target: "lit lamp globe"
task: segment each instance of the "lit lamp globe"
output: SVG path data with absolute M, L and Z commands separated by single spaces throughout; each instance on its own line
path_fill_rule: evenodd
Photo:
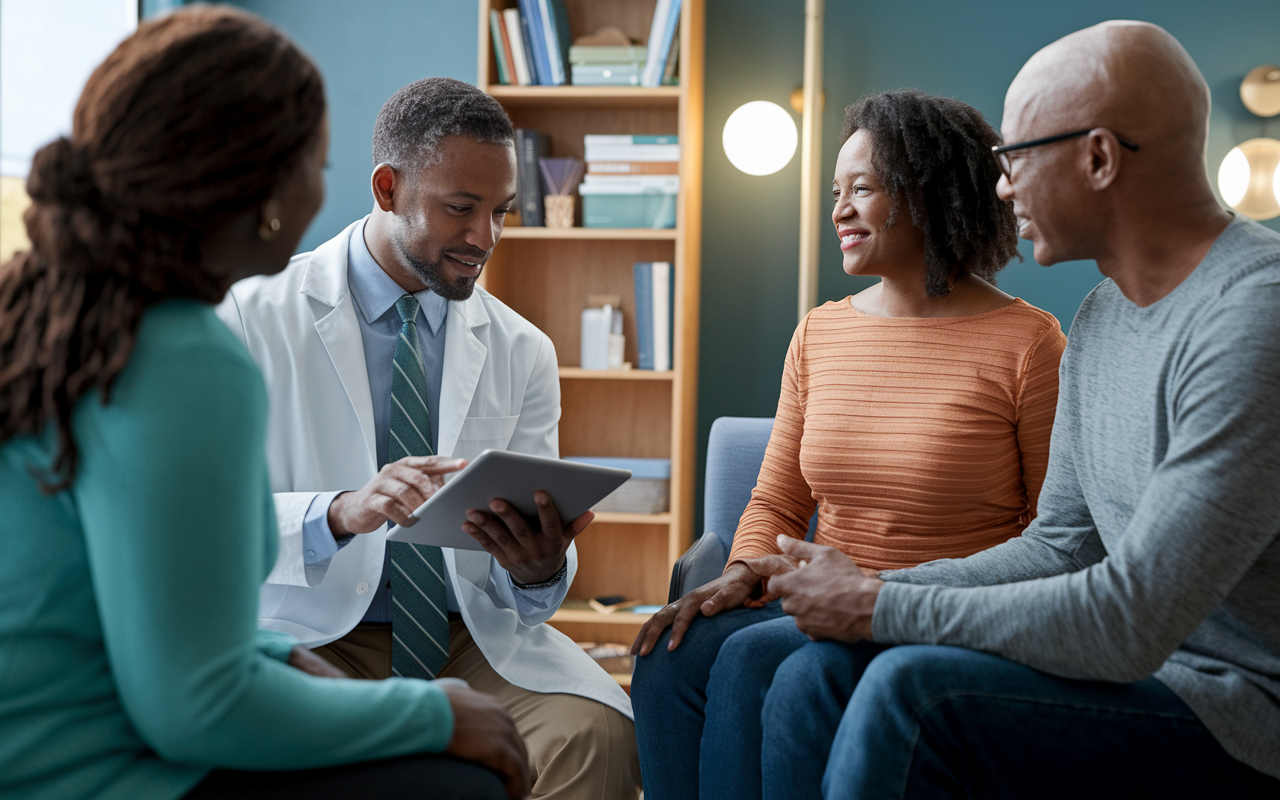
M 1244 142 L 1230 151 L 1221 164 L 1218 175 L 1218 186 L 1224 200 L 1234 210 L 1254 220 L 1266 220 L 1280 216 L 1280 141 L 1268 138 L 1256 138 Z
M 744 173 L 757 176 L 773 174 L 787 165 L 794 155 L 798 141 L 798 132 L 791 114 L 775 103 L 764 101 L 753 101 L 743 105 L 733 112 L 725 123 L 722 140 L 725 153 L 733 165 Z

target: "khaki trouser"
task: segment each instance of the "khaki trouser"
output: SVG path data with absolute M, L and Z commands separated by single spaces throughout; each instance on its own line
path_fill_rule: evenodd
M 511 714 L 528 750 L 534 781 L 532 797 L 559 800 L 634 800 L 639 790 L 640 775 L 633 722 L 614 709 L 593 700 L 570 694 L 542 694 L 522 689 L 506 681 L 492 669 L 461 620 L 450 619 L 450 657 L 438 677 L 463 678 L 475 689 L 495 696 Z M 355 678 L 380 679 L 391 677 L 391 626 L 387 624 L 361 624 L 343 638 L 313 651 Z

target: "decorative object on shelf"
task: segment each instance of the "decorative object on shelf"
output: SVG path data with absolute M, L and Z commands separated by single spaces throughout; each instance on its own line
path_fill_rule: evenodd
M 625 343 L 623 332 L 623 313 L 620 307 L 620 298 L 615 295 L 594 295 L 588 297 L 587 306 L 581 313 L 580 368 L 592 370 L 629 369 L 630 365 L 623 362 Z
M 538 160 L 541 174 L 547 193 L 544 197 L 545 209 L 545 223 L 547 227 L 566 228 L 573 227 L 574 209 L 574 198 L 572 193 L 581 181 L 583 174 L 583 162 L 573 158 L 544 158 Z
M 1280 216 L 1280 141 L 1264 135 L 1241 143 L 1230 151 L 1221 163 L 1218 173 L 1218 187 L 1224 201 L 1234 210 L 1252 219 L 1265 220 Z M 1239 95 L 1247 109 L 1258 117 L 1267 118 L 1280 114 L 1280 66 L 1262 65 L 1250 71 L 1242 82 Z M 1260 132 L 1265 133 L 1267 124 L 1263 121 Z
M 671 463 L 669 459 L 600 457 L 579 456 L 565 459 L 572 461 L 599 466 L 628 469 L 632 472 L 632 477 L 590 509 L 601 514 L 608 512 L 642 514 L 663 514 L 669 509 Z

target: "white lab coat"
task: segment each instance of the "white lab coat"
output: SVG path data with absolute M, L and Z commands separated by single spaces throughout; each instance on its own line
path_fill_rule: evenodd
M 260 591 L 259 627 L 289 633 L 311 648 L 343 637 L 364 617 L 382 573 L 386 529 L 357 536 L 330 560 L 327 570 L 304 566 L 302 536 L 304 515 L 316 493 L 359 489 L 377 474 L 373 408 L 359 325 L 347 282 L 348 242 L 356 223 L 312 252 L 295 256 L 281 274 L 250 278 L 234 285 L 216 312 L 245 344 L 264 374 L 269 400 L 267 452 L 280 536 L 278 561 Z M 438 453 L 471 459 L 488 447 L 558 457 L 559 384 L 554 346 L 545 334 L 479 287 L 467 301 L 450 301 L 439 410 Z M 506 680 L 531 692 L 576 694 L 632 715 L 628 695 L 571 640 L 545 623 L 555 609 L 523 618 L 500 567 L 488 553 L 443 550 L 463 619 L 489 664 Z M 569 547 L 567 580 L 572 581 L 577 567 L 576 548 Z

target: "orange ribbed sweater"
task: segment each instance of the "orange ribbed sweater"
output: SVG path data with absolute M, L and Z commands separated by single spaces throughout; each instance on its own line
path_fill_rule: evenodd
M 795 332 L 786 359 L 777 416 L 755 490 L 739 524 L 729 562 L 777 552 L 776 536 L 804 537 L 815 499 L 820 513 L 814 542 L 840 549 L 861 566 L 882 569 L 906 568 L 932 559 L 968 556 L 1020 534 L 1033 517 L 1046 468 L 1058 388 L 1058 365 L 1066 340 L 1055 317 L 1020 300 L 997 310 L 973 316 L 942 318 L 886 318 L 862 314 L 846 299 L 812 310 Z

